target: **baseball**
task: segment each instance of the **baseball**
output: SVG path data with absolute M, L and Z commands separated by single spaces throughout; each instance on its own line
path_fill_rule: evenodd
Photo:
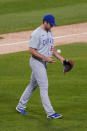
M 61 54 L 61 50 L 59 49 L 58 48 L 57 53 Z

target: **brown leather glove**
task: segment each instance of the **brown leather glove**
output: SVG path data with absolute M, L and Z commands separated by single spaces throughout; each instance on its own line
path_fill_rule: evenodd
M 65 73 L 70 71 L 73 67 L 74 66 L 74 62 L 70 60 L 66 60 L 66 58 L 63 62 L 63 72 Z

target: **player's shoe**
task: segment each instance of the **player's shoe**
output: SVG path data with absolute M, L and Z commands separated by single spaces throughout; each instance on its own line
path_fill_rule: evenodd
M 24 115 L 28 114 L 27 113 L 24 109 L 19 109 L 21 108 L 16 107 L 16 111 Z
M 55 113 L 49 116 L 47 116 L 47 118 L 60 119 L 64 116 L 63 115 Z

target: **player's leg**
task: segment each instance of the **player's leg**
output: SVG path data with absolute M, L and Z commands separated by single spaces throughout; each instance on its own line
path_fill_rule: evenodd
M 24 109 L 26 108 L 26 105 L 28 101 L 29 100 L 32 93 L 38 86 L 36 79 L 35 81 L 34 73 L 32 71 L 31 79 L 30 83 L 25 90 L 22 95 L 17 106 L 17 108 Z
M 38 80 L 37 79 L 40 89 L 40 94 L 42 102 L 42 104 L 46 112 L 47 116 L 54 114 L 55 112 L 50 102 L 50 100 L 48 94 L 48 80 L 46 70 L 44 67 L 42 70 L 42 74 L 40 74 L 40 79 L 41 77 L 40 81 Z
M 40 94 L 43 106 L 45 110 L 47 115 L 52 115 L 54 112 L 55 114 L 55 112 L 52 106 L 51 105 L 48 94 L 48 80 L 47 75 L 46 68 L 45 64 L 42 63 L 37 60 L 36 60 L 32 58 L 31 63 L 31 67 L 33 71 L 38 84 L 40 88 Z

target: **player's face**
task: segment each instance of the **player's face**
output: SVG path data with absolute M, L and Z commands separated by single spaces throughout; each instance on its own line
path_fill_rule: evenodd
M 50 24 L 46 22 L 44 22 L 45 29 L 47 30 L 51 30 L 51 28 L 54 27 Z

